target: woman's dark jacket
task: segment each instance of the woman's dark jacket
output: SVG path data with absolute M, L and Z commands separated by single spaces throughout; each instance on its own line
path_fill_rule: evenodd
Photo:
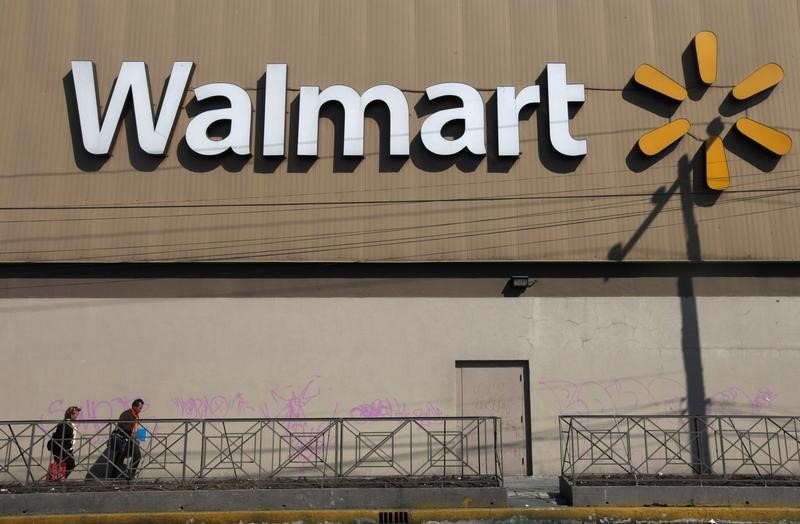
M 74 430 L 71 424 L 67 421 L 62 421 L 57 425 L 55 430 L 52 435 L 50 443 L 50 448 L 54 456 L 65 456 L 71 452 L 73 444 Z

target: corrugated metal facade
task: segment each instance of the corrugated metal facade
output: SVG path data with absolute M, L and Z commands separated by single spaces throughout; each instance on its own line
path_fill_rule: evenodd
M 5 261 L 229 261 L 648 260 L 795 260 L 800 258 L 800 162 L 797 155 L 800 88 L 800 7 L 794 1 L 595 1 L 539 2 L 503 0 L 470 1 L 271 1 L 99 2 L 13 0 L 0 3 L 0 64 L 0 121 L 0 260 Z M 301 85 L 348 85 L 360 91 L 381 83 L 401 87 L 411 108 L 411 156 L 391 157 L 380 146 L 380 132 L 374 120 L 367 118 L 364 158 L 355 160 L 335 154 L 333 121 L 322 118 L 318 159 L 227 156 L 212 160 L 193 157 L 182 142 L 189 116 L 182 110 L 166 158 L 152 158 L 129 146 L 124 123 L 109 159 L 91 158 L 74 139 L 76 118 L 68 112 L 70 60 L 95 62 L 101 102 L 106 100 L 122 61 L 145 61 L 156 101 L 174 60 L 195 62 L 191 88 L 218 81 L 244 86 L 258 108 L 257 84 L 267 63 L 288 63 L 287 125 Z M 585 84 L 586 100 L 569 123 L 573 136 L 587 139 L 589 152 L 580 162 L 562 158 L 540 137 L 546 125 L 545 102 L 520 126 L 522 155 L 514 161 L 497 157 L 492 129 L 487 129 L 488 156 L 436 157 L 420 148 L 419 131 L 426 110 L 422 90 L 439 82 L 462 82 L 480 89 L 490 113 L 496 85 L 534 85 L 548 62 L 566 62 L 569 82 Z M 796 148 L 779 158 L 733 134 L 725 136 L 732 186 L 715 195 L 702 184 L 703 141 L 710 123 L 720 116 L 727 135 L 736 119 L 744 114 L 791 135 Z M 690 97 L 668 115 L 658 96 L 629 85 L 634 69 L 646 61 L 690 88 Z M 786 78 L 757 104 L 731 109 L 730 88 L 769 61 L 782 65 Z M 684 117 L 692 121 L 691 133 L 666 155 L 647 163 L 635 149 L 639 136 L 671 119 Z M 715 31 L 720 44 L 717 81 L 705 91 L 693 85 L 690 42 L 700 30 Z

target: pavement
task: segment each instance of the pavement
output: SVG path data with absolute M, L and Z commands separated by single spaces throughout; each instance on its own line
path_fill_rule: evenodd
M 559 504 L 559 484 L 558 477 L 552 476 L 534 476 L 528 477 L 520 476 L 504 477 L 504 487 L 506 487 L 508 492 L 508 505 L 512 508 L 525 508 L 532 507 L 553 506 Z

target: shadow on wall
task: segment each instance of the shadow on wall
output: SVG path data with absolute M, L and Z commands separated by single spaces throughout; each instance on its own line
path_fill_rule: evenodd
M 686 257 L 689 262 L 702 262 L 702 254 L 698 227 L 694 212 L 694 197 L 693 187 L 698 179 L 704 179 L 706 173 L 697 171 L 704 169 L 704 147 L 690 161 L 687 155 L 682 156 L 679 161 L 676 181 L 668 188 L 660 187 L 653 196 L 654 207 L 626 243 L 619 243 L 611 247 L 608 256 L 609 260 L 623 261 L 664 208 L 669 200 L 677 194 L 680 198 L 680 205 L 686 237 Z M 680 297 L 681 321 L 681 344 L 686 382 L 686 403 L 688 415 L 705 416 L 707 403 L 703 373 L 698 313 L 692 278 L 690 274 L 678 274 L 676 294 Z M 692 440 L 692 456 L 698 473 L 704 473 L 708 460 L 708 432 L 703 428 L 695 428 L 700 434 L 699 441 Z
M 672 198 L 678 194 L 686 241 L 686 260 L 690 262 L 702 262 L 702 250 L 694 206 L 709 206 L 714 204 L 720 196 L 719 192 L 706 189 L 705 147 L 703 144 L 691 159 L 685 155 L 680 158 L 675 182 L 668 188 L 660 187 L 652 197 L 653 208 L 627 242 L 614 245 L 609 249 L 608 260 L 623 261 Z M 681 326 L 681 346 L 686 388 L 686 415 L 705 416 L 711 399 L 707 398 L 703 372 L 698 310 L 692 277 L 689 272 L 682 272 L 677 275 L 676 293 L 680 300 Z M 674 102 L 665 102 L 662 97 L 651 96 L 630 80 L 622 94 L 622 98 L 655 114 L 670 118 L 679 105 Z M 685 84 L 690 100 L 700 100 L 709 87 L 701 81 L 697 64 L 695 43 L 693 39 L 681 55 Z M 691 441 L 691 451 L 696 473 L 707 473 L 709 448 L 707 427 L 694 427 L 700 437 Z M 625 162 L 632 171 L 641 172 L 651 167 L 674 150 L 675 144 L 653 157 L 642 155 L 637 143 L 628 154 Z M 720 136 L 723 130 L 721 119 L 715 119 L 707 128 L 709 136 Z M 732 149 L 743 150 L 744 146 L 731 143 L 736 137 L 729 132 L 725 139 L 725 146 L 732 145 Z
M 730 129 L 723 139 L 724 147 L 757 169 L 762 172 L 770 172 L 774 170 L 778 163 L 781 157 L 775 154 L 742 135 L 743 134 L 735 128 Z

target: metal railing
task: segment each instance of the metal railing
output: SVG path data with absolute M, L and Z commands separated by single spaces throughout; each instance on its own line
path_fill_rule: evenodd
M 137 445 L 141 455 L 135 475 L 126 483 L 131 486 L 158 481 L 193 483 L 230 479 L 257 481 L 273 479 L 336 479 L 365 477 L 426 478 L 432 477 L 493 478 L 498 484 L 502 482 L 502 456 L 500 419 L 495 417 L 414 417 L 406 418 L 178 419 L 141 419 Z M 45 478 L 53 456 L 46 446 L 58 421 L 0 421 L 0 484 L 7 486 L 34 486 L 49 482 Z M 107 477 L 126 478 L 127 466 L 114 465 L 112 436 L 117 420 L 78 420 L 72 451 L 75 467 L 64 484 L 85 483 L 89 472 L 97 470 L 96 464 L 105 460 Z M 96 476 L 88 475 L 92 482 L 101 483 Z
M 574 483 L 588 482 L 602 478 L 605 483 L 620 481 L 638 484 L 681 481 L 774 484 L 800 484 L 800 417 L 740 416 L 599 416 L 560 416 L 559 420 L 562 467 L 562 476 Z

